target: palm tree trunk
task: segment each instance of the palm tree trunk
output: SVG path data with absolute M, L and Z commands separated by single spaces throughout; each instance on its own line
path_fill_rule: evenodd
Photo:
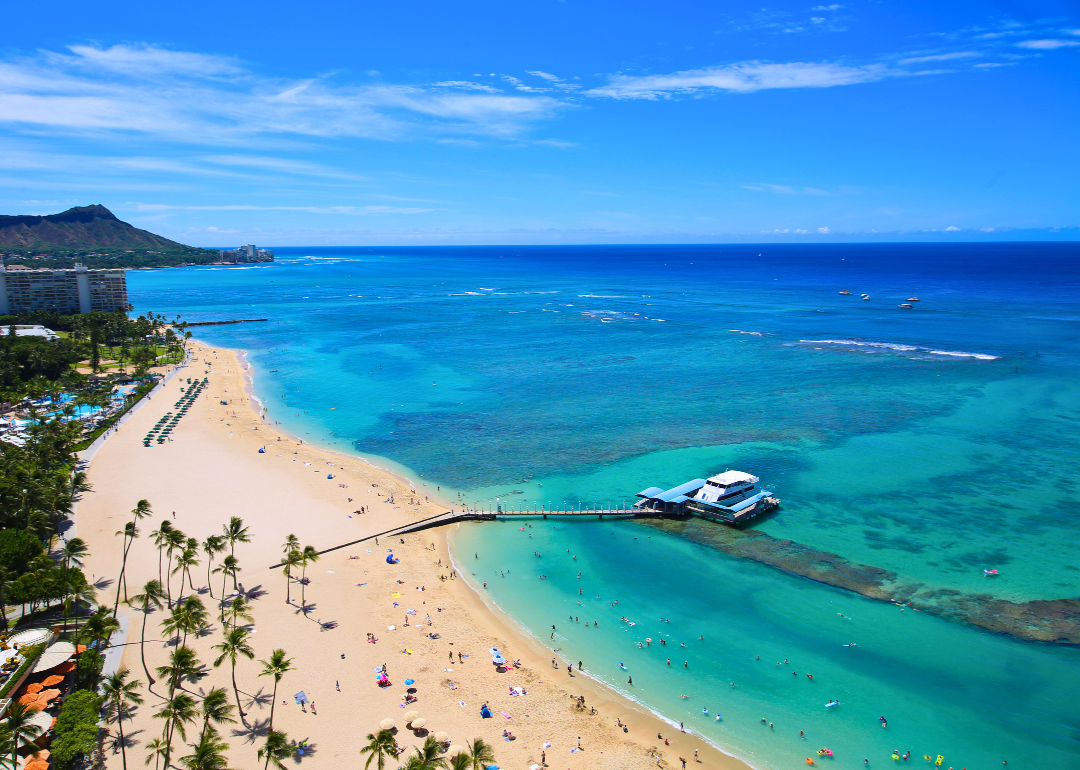
M 211 575 L 212 559 L 212 555 L 208 554 L 207 572 L 208 580 L 208 591 L 210 594 L 211 598 L 215 598 L 212 593 L 212 582 Z
M 172 607 L 171 592 L 171 576 L 170 572 L 171 568 L 171 549 L 168 554 L 166 573 L 165 575 L 166 579 L 165 583 L 167 596 L 167 605 L 170 609 Z
M 222 605 L 221 622 L 224 623 L 225 613 L 225 605 L 224 607 L 226 581 L 227 579 L 227 573 L 223 572 L 223 584 L 221 592 L 221 597 L 220 601 Z
M 145 658 L 145 633 L 147 617 L 150 608 L 145 605 L 143 609 L 144 615 L 142 626 L 140 648 L 141 658 L 148 681 L 148 689 L 155 681 L 149 673 L 148 667 Z
M 273 730 L 274 709 L 276 705 L 276 693 L 278 686 L 278 677 L 275 676 L 274 684 L 273 695 L 271 706 L 271 711 L 268 728 L 268 733 Z
M 301 583 L 302 597 L 302 609 L 306 608 L 306 562 L 303 566 Z
M 127 770 L 126 761 L 126 749 L 122 724 L 123 718 L 123 705 L 121 704 L 118 710 L 118 726 L 120 738 L 120 744 L 122 756 L 123 770 Z
M 291 603 L 291 576 L 289 570 L 285 570 L 285 575 L 287 583 L 287 603 Z
M 163 548 L 160 544 L 158 547 L 159 553 L 159 583 L 163 583 L 162 576 L 162 554 Z
M 235 678 L 235 657 L 232 660 L 232 682 L 236 699 L 238 712 L 245 727 L 248 726 L 246 721 L 245 714 L 240 703 L 238 687 Z
M 115 618 L 118 610 L 118 606 L 120 598 L 121 583 L 123 582 L 126 565 L 127 552 L 125 551 L 123 555 L 122 567 L 120 575 L 117 582 L 117 592 L 114 606 L 113 617 Z

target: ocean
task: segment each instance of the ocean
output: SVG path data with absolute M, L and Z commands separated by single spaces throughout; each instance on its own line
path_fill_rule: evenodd
M 775 246 L 450 247 L 278 249 L 275 264 L 128 272 L 134 308 L 196 321 L 267 317 L 265 322 L 193 328 L 200 340 L 247 350 L 268 418 L 312 441 L 391 464 L 457 505 L 502 509 L 631 504 L 639 489 L 670 486 L 732 468 L 759 475 L 782 501 L 780 510 L 754 525 L 751 544 L 765 543 L 783 558 L 763 564 L 710 524 L 658 527 L 635 521 L 513 521 L 463 526 L 454 539 L 461 570 L 522 627 L 594 676 L 760 769 L 789 767 L 807 757 L 844 766 L 891 764 L 892 750 L 944 758 L 943 767 L 1080 768 L 1080 721 L 1073 707 L 1080 688 L 1080 651 L 1074 646 L 1025 640 L 1075 634 L 1075 607 L 1053 601 L 1080 598 L 1076 458 L 1080 456 L 1080 248 L 1070 243 Z M 832 574 L 838 564 L 856 566 L 878 592 L 914 604 L 904 607 L 800 576 L 805 561 Z

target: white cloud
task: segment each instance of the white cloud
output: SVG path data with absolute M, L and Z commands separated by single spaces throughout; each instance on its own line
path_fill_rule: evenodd
M 1019 47 L 1030 49 L 1043 50 L 1048 50 L 1066 47 L 1080 46 L 1080 41 L 1056 39 L 1041 39 L 1037 40 L 1029 40 L 1020 42 L 1016 44 Z
M 960 228 L 954 226 L 950 226 L 946 228 L 945 229 L 946 232 L 959 232 Z
M 0 60 L 0 123 L 39 132 L 42 128 L 65 132 L 155 135 L 185 142 L 248 146 L 253 136 L 350 136 L 393 140 L 433 134 L 482 134 L 507 137 L 521 136 L 534 122 L 553 116 L 563 105 L 554 98 L 503 94 L 488 86 L 450 80 L 442 87 L 337 81 L 331 77 L 288 80 L 264 76 L 233 58 L 173 51 L 145 45 L 112 47 L 72 46 L 69 53 L 43 52 L 32 58 Z M 450 87 L 480 93 L 455 93 Z
M 963 52 L 957 52 L 941 54 L 912 57 L 899 60 L 901 64 L 906 64 L 933 61 L 941 61 L 968 58 L 979 57 L 983 54 L 972 51 L 965 51 Z
M 654 99 L 711 90 L 741 92 L 787 88 L 820 88 L 879 80 L 889 74 L 887 69 L 880 65 L 857 67 L 828 63 L 801 62 L 777 63 L 747 61 L 734 64 L 662 75 L 635 76 L 617 75 L 611 77 L 608 84 L 585 92 L 590 95 L 624 99 Z
M 820 234 L 829 234 L 830 232 L 830 228 L 826 226 L 827 227 L 819 227 L 817 231 Z
M 820 5 L 815 7 L 810 10 L 814 11 L 832 11 L 841 9 L 845 6 L 838 4 L 831 4 L 829 5 Z
M 558 82 L 562 80 L 562 79 L 552 74 L 537 70 L 534 71 L 527 71 L 527 75 L 528 74 L 553 82 Z
M 464 90 L 472 90 L 490 93 L 499 93 L 498 89 L 492 87 L 487 85 L 466 81 L 455 80 L 453 81 L 444 81 L 431 84 L 436 87 L 458 88 Z
M 743 185 L 744 189 L 761 192 L 768 192 L 787 195 L 810 195 L 829 196 L 833 194 L 816 188 L 803 187 L 799 188 L 783 185 L 760 183 Z
M 801 229 L 796 229 L 794 232 L 797 234 L 807 234 L 809 230 Z

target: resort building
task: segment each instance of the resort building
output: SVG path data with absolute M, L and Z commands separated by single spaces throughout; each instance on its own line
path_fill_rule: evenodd
M 0 315 L 33 310 L 51 311 L 63 314 L 87 313 L 93 311 L 127 311 L 131 308 L 128 301 L 125 271 L 116 269 L 89 269 L 79 263 L 72 269 L 28 269 L 20 265 L 4 266 L 0 263 Z
M 234 250 L 220 250 L 219 254 L 222 261 L 237 263 L 268 262 L 274 262 L 274 252 L 270 250 L 258 249 L 254 244 L 248 244 L 240 247 Z

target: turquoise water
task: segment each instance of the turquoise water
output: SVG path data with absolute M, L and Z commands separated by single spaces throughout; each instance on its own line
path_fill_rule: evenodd
M 1080 597 L 1075 466 L 1080 396 L 1077 250 L 1075 244 L 906 245 L 811 247 L 622 247 L 291 250 L 274 265 L 128 273 L 135 308 L 200 320 L 269 317 L 266 323 L 197 328 L 199 339 L 248 350 L 270 418 L 311 440 L 392 459 L 450 499 L 482 507 L 624 503 L 648 485 L 668 486 L 735 466 L 763 477 L 784 501 L 781 512 L 757 525 L 765 532 L 893 571 L 902 585 L 1020 600 Z M 492 599 L 543 640 L 556 622 L 559 645 L 597 676 L 626 689 L 617 659 L 635 671 L 634 697 L 761 767 L 780 768 L 827 744 L 840 764 L 888 763 L 890 749 L 946 756 L 945 767 L 1080 767 L 1080 722 L 1070 708 L 1080 684 L 1077 649 L 1021 642 L 826 587 L 626 521 L 527 530 L 511 525 L 478 525 L 459 532 L 459 551 L 486 557 L 475 566 Z M 578 602 L 576 572 L 552 557 L 568 548 L 577 555 L 598 628 L 559 624 Z M 656 646 L 639 652 L 637 639 L 689 633 L 689 670 L 668 671 Z M 721 724 L 701 720 L 702 705 L 725 714 Z M 521 571 L 493 581 L 492 574 L 513 564 Z M 542 582 L 531 551 L 544 551 Z M 785 657 L 800 676 L 776 670 Z M 617 621 L 622 614 L 641 621 L 633 629 Z M 915 292 L 914 311 L 896 307 Z

